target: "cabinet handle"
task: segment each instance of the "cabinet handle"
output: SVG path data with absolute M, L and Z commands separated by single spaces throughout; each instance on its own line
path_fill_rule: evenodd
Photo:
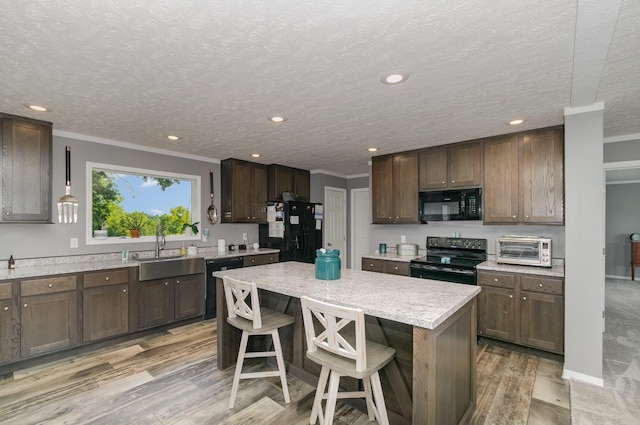
M 177 279 L 176 284 L 180 284 L 180 281 L 178 280 Z
M 53 284 L 49 283 L 51 284 L 48 284 L 48 287 L 51 288 L 53 287 Z
M 511 294 L 510 293 L 509 298 L 513 298 L 513 295 Z
M 524 217 L 527 219 L 529 219 L 529 216 L 527 215 Z
M 108 276 L 104 278 L 106 279 L 104 280 L 109 281 L 110 279 L 110 277 Z
M 526 301 L 527 300 L 526 296 L 522 298 L 524 299 L 522 300 Z
M 516 215 L 513 215 L 512 218 L 515 219 L 516 219 Z
M 127 291 L 127 289 L 123 289 L 123 293 L 126 293 Z
M 542 288 L 543 286 L 542 282 L 541 284 L 540 282 L 539 287 Z
M 28 306 L 28 304 L 26 303 L 22 306 L 25 308 L 29 307 Z
M 167 286 L 168 286 L 168 282 L 164 282 L 164 285 Z
M 450 181 L 453 183 L 455 183 L 455 180 Z
M 396 267 L 394 267 L 394 270 L 398 270 L 399 269 L 396 265 Z
M 444 181 L 442 181 L 442 184 L 444 185 L 447 183 Z
M 8 211 L 6 211 L 5 214 L 6 216 L 10 216 L 10 212 Z
M 7 307 L 6 305 L 3 309 L 4 311 L 8 311 L 9 309 L 8 305 Z
M 369 267 L 373 267 L 373 264 L 371 263 L 370 262 Z
M 498 279 L 496 278 L 493 279 L 495 280 L 493 281 L 498 282 Z

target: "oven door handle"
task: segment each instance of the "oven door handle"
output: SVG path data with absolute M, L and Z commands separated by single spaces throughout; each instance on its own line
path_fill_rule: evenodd
M 411 264 L 411 268 L 441 272 L 452 272 L 457 274 L 474 275 L 476 271 L 472 270 L 459 269 L 450 267 L 443 267 L 431 265 L 415 264 Z

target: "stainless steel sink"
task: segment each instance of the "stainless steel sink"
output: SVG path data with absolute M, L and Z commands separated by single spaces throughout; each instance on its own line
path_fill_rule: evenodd
M 138 259 L 139 265 L 139 276 L 138 280 L 142 281 L 187 275 L 205 273 L 205 260 L 201 257 L 161 257 L 159 258 L 154 258 Z

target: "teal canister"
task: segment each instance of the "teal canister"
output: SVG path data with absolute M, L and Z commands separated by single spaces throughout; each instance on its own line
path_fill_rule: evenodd
M 340 279 L 340 273 L 341 263 L 339 255 L 341 251 L 337 250 L 325 250 L 319 249 L 316 250 L 315 269 L 315 275 L 316 279 L 325 280 L 333 280 Z

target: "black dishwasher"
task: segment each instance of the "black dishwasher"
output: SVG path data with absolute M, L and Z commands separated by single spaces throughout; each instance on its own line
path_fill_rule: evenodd
M 237 257 L 218 258 L 206 260 L 206 269 L 207 273 L 206 286 L 206 307 L 204 319 L 216 318 L 216 277 L 211 274 L 214 272 L 231 269 L 242 268 L 244 264 L 244 260 L 242 256 Z

